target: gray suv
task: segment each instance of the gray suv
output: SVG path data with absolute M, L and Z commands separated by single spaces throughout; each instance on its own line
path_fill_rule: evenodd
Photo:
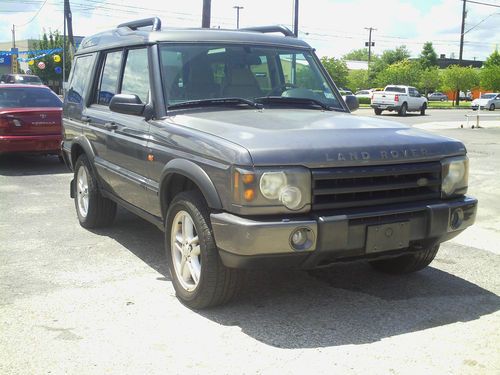
M 291 267 L 305 269 L 326 267 L 340 261 L 368 260 L 376 270 L 395 274 L 419 271 L 434 259 L 440 243 L 454 237 L 475 221 L 477 201 L 467 195 L 468 161 L 464 145 L 458 141 L 429 134 L 393 122 L 353 116 L 345 102 L 310 46 L 282 26 L 260 27 L 236 30 L 194 29 L 162 29 L 158 18 L 130 22 L 85 39 L 77 52 L 65 95 L 63 155 L 74 174 L 70 187 L 79 222 L 86 229 L 112 224 L 118 204 L 164 230 L 166 257 L 178 299 L 194 309 L 226 303 L 237 291 L 242 279 L 242 269 L 256 267 Z

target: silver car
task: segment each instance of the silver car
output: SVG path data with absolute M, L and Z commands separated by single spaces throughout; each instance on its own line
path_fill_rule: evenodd
M 487 109 L 493 112 L 496 108 L 500 108 L 500 93 L 486 93 L 488 94 L 484 94 L 479 98 L 472 101 L 471 107 L 473 110 L 482 109 Z
M 448 96 L 445 94 L 441 92 L 435 92 L 433 93 L 428 95 L 428 101 L 439 101 L 443 102 L 448 100 Z

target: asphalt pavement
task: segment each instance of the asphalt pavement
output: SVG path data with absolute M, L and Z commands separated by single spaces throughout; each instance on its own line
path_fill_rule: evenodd
M 404 118 L 388 115 L 382 117 L 462 140 L 467 146 L 470 159 L 469 193 L 480 200 L 476 225 L 443 246 L 431 266 L 419 273 L 407 276 L 389 276 L 376 273 L 366 263 L 340 264 L 326 271 L 310 273 L 299 271 L 252 271 L 247 273 L 244 287 L 237 299 L 228 305 L 200 312 L 187 309 L 176 299 L 164 260 L 162 233 L 150 224 L 121 209 L 114 225 L 106 229 L 89 231 L 79 226 L 69 191 L 71 175 L 55 157 L 0 156 L 0 374 L 352 374 L 500 374 L 500 219 L 500 196 L 498 170 L 500 163 L 500 123 L 490 119 L 485 129 L 460 128 L 459 118 L 463 111 L 429 110 L 426 116 L 411 115 Z M 355 115 L 371 115 L 370 111 L 361 109 Z

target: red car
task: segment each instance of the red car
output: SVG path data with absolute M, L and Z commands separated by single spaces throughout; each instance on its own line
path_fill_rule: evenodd
M 60 154 L 60 147 L 62 136 L 61 130 L 62 112 L 62 101 L 51 89 L 45 86 L 39 86 L 16 84 L 0 84 L 0 154 L 17 152 L 53 154 Z

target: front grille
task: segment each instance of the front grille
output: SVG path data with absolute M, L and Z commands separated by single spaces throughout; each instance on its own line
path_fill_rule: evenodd
M 411 202 L 430 199 L 436 199 L 440 198 L 441 172 L 441 164 L 437 162 L 426 163 L 374 166 L 326 168 L 312 170 L 313 188 L 312 206 L 314 211 L 329 209 L 362 207 L 405 202 Z

